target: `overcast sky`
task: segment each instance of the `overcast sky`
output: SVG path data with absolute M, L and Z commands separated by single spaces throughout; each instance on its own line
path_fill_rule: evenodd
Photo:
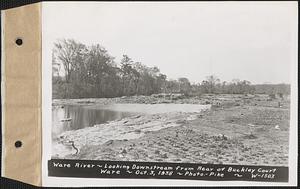
M 192 82 L 201 82 L 207 76 L 213 74 L 217 76 L 222 80 L 230 81 L 237 78 L 248 80 L 254 83 L 290 83 L 291 64 L 295 62 L 297 42 L 297 2 L 284 3 L 280 2 L 271 3 L 267 2 L 226 2 L 204 3 L 206 2 L 178 3 L 107 3 L 91 2 L 87 3 L 79 2 L 68 3 L 56 2 L 57 3 L 47 2 L 43 4 L 43 52 L 51 63 L 51 49 L 55 40 L 59 38 L 71 38 L 88 45 L 98 43 L 105 47 L 112 56 L 116 57 L 118 63 L 125 53 L 135 61 L 139 61 L 148 66 L 156 66 L 171 79 L 176 79 L 180 77 L 186 77 Z

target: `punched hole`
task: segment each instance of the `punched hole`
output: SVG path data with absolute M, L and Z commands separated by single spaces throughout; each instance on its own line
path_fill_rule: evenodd
M 17 38 L 16 41 L 15 41 L 18 46 L 21 46 L 23 44 L 23 40 L 21 38 Z
M 15 143 L 15 147 L 18 148 L 20 148 L 22 146 L 22 142 L 20 141 L 16 141 Z

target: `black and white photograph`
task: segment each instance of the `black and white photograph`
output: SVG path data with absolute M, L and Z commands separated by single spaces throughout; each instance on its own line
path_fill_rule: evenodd
M 291 95 L 294 73 L 292 69 L 297 57 L 297 11 L 292 4 L 279 2 L 264 3 L 220 2 L 170 2 L 76 3 L 68 3 L 46 4 L 44 10 L 44 30 L 47 47 L 43 49 L 47 57 L 43 61 L 52 66 L 51 75 L 51 125 L 51 159 L 68 160 L 91 160 L 117 162 L 147 162 L 212 165 L 228 165 L 289 167 L 289 158 L 291 126 Z M 273 173 L 269 168 L 263 173 Z

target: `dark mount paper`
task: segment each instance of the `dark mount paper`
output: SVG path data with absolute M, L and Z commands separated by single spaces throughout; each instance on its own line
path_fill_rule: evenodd
M 3 36 L 8 41 L 5 46 L 5 70 L 2 74 L 2 86 L 5 90 L 4 102 L 9 102 L 12 93 L 9 89 L 9 80 L 26 96 L 22 102 L 30 104 L 33 98 L 39 103 L 32 107 L 38 120 L 28 123 L 21 119 L 24 129 L 18 136 L 10 135 L 11 129 L 19 128 L 12 118 L 15 114 L 9 111 L 15 103 L 3 103 L 5 149 L 3 153 L 5 170 L 2 175 L 32 184 L 46 186 L 199 186 L 289 186 L 297 184 L 297 74 L 297 4 L 289 2 L 115 2 L 46 2 L 35 5 L 40 16 L 30 15 L 41 20 L 37 28 L 42 38 L 36 43 L 20 33 L 8 32 L 13 38 Z M 21 54 L 29 42 L 37 45 L 25 57 L 40 60 L 36 67 L 30 69 L 24 66 L 30 59 L 22 59 L 20 65 L 12 64 L 9 51 L 12 46 Z M 24 173 L 12 174 L 14 159 L 24 159 L 24 167 L 30 167 L 28 162 L 35 160 L 33 169 L 38 170 L 25 178 Z M 18 86 L 15 79 L 8 75 L 19 69 L 27 73 L 35 74 L 38 82 L 30 88 L 25 85 L 28 80 L 22 80 L 21 73 L 16 73 L 20 80 Z M 24 114 L 23 106 L 18 105 L 16 115 Z M 29 151 L 27 137 L 36 142 Z M 18 154 L 23 150 L 32 154 L 25 157 Z M 17 45 L 16 38 L 22 38 L 24 45 Z M 42 96 L 35 96 L 39 90 Z M 8 15 L 10 10 L 2 14 Z

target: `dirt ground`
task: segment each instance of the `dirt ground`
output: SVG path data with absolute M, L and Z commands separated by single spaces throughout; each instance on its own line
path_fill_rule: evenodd
M 212 108 L 208 111 L 198 113 L 174 115 L 162 114 L 153 116 L 159 116 L 155 122 L 153 117 L 143 117 L 143 116 L 128 118 L 114 122 L 115 126 L 123 127 L 127 133 L 129 131 L 124 128 L 129 126 L 136 127 L 134 131 L 136 135 L 132 138 L 128 137 L 124 138 L 117 136 L 109 140 L 95 134 L 104 125 L 85 129 L 63 133 L 59 141 L 64 144 L 68 141 L 73 140 L 79 149 L 77 154 L 73 153 L 59 158 L 78 159 L 109 160 L 128 161 L 146 161 L 169 162 L 203 163 L 226 164 L 265 165 L 288 166 L 289 119 L 290 115 L 289 104 L 289 99 L 271 99 L 264 95 L 254 95 L 250 96 L 236 95 L 219 95 L 210 96 L 208 95 L 198 99 L 180 99 L 171 103 L 180 103 L 184 101 L 193 103 L 206 104 L 207 101 L 212 104 Z M 83 135 L 91 140 L 83 144 Z M 89 103 L 96 103 L 97 100 L 89 100 Z M 72 103 L 79 103 L 75 99 Z M 95 133 L 90 137 L 89 133 Z M 54 103 L 60 104 L 58 100 Z M 157 129 L 146 129 L 153 127 Z

